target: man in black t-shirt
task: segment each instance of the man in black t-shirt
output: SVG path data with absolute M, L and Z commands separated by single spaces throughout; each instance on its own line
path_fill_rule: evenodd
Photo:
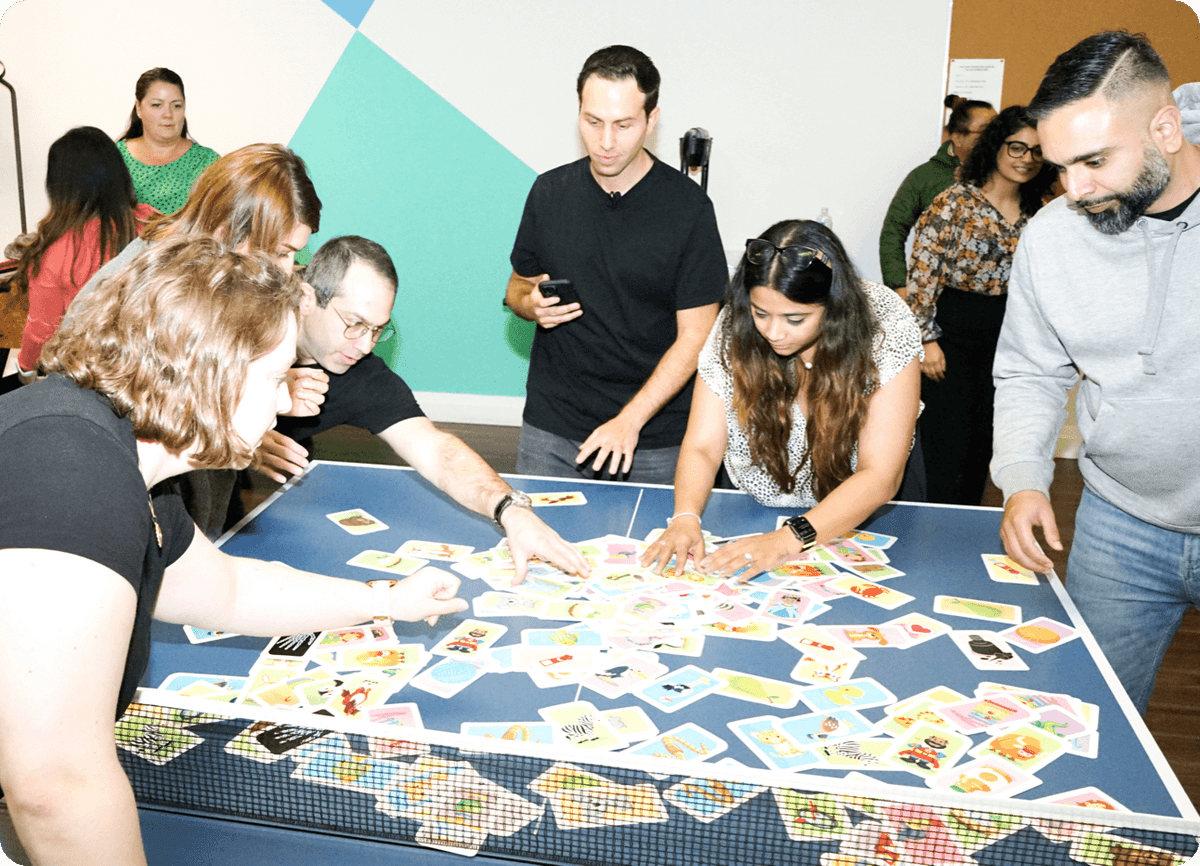
M 292 398 L 313 410 L 305 417 L 279 416 L 277 428 L 268 432 L 256 456 L 256 468 L 279 482 L 307 466 L 307 452 L 295 441 L 345 423 L 371 430 L 388 444 L 394 452 L 441 490 L 467 508 L 496 520 L 507 533 L 520 580 L 531 555 L 551 561 L 568 571 L 586 574 L 587 567 L 580 554 L 531 511 L 527 497 L 511 489 L 478 454 L 457 437 L 436 428 L 421 410 L 407 384 L 372 353 L 375 344 L 394 333 L 390 319 L 398 282 L 394 263 L 381 245 L 360 236 L 343 236 L 326 242 L 307 266 L 297 345 L 298 366 L 292 370 Z
M 686 424 L 699 352 L 714 321 L 728 275 L 711 201 L 697 185 L 644 150 L 644 141 L 657 124 L 659 74 L 646 54 L 627 46 L 609 46 L 589 56 L 577 80 L 580 131 L 588 157 L 540 175 L 529 195 L 512 253 L 506 303 L 519 316 L 536 323 L 517 466 L 520 473 L 568 476 L 606 471 L 622 480 L 671 484 Z M 539 283 L 552 278 L 572 280 L 578 301 L 539 290 Z

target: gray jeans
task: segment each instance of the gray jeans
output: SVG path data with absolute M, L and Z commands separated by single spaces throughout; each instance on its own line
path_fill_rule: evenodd
M 672 485 L 680 449 L 678 446 L 654 449 L 639 448 L 635 451 L 630 472 L 613 476 L 607 472 L 608 459 L 601 473 L 591 470 L 594 455 L 580 465 L 575 462 L 581 442 L 567 439 L 524 423 L 521 428 L 516 467 L 517 474 Z

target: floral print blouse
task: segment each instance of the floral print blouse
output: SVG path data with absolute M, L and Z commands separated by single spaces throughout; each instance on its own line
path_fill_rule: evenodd
M 1028 222 L 1028 216 L 1022 215 L 1016 224 L 1010 224 L 976 187 L 959 182 L 952 185 L 936 197 L 917 223 L 908 273 L 907 300 L 919 324 L 923 343 L 933 341 L 941 337 L 941 330 L 936 323 L 937 301 L 943 290 L 952 289 L 991 295 L 1006 294 L 1014 254 L 1021 233 Z

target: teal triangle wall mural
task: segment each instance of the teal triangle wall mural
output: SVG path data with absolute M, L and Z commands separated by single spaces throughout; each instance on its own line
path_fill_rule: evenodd
M 537 174 L 360 32 L 356 32 L 297 131 L 290 145 L 306 160 L 324 206 L 320 234 L 309 243 L 314 251 L 323 239 L 355 233 L 382 243 L 395 261 L 401 282 L 393 315 L 399 337 L 379 346 L 377 351 L 415 390 L 514 396 L 523 396 L 533 325 L 516 319 L 501 303 L 511 267 L 508 260 L 526 195 Z

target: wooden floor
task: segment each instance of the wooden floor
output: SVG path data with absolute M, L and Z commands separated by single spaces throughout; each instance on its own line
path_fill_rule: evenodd
M 1163 663 L 1145 721 L 1192 802 L 1200 805 L 1200 726 L 1197 722 L 1200 698 L 1200 615 L 1194 607 L 1189 612 Z M 398 465 L 403 463 L 376 437 L 364 431 L 344 426 L 319 435 L 314 443 L 313 458 Z M 1066 564 L 1073 533 L 1074 515 L 1084 486 L 1075 460 L 1058 460 L 1051 497 L 1064 546 L 1063 553 L 1047 550 L 1060 576 L 1066 575 Z M 459 435 L 499 472 L 515 472 L 518 428 L 460 424 L 439 424 L 441 428 Z M 276 486 L 255 475 L 257 487 L 243 496 L 251 507 Z M 999 506 L 1003 504 L 1000 492 L 990 482 L 982 504 Z

